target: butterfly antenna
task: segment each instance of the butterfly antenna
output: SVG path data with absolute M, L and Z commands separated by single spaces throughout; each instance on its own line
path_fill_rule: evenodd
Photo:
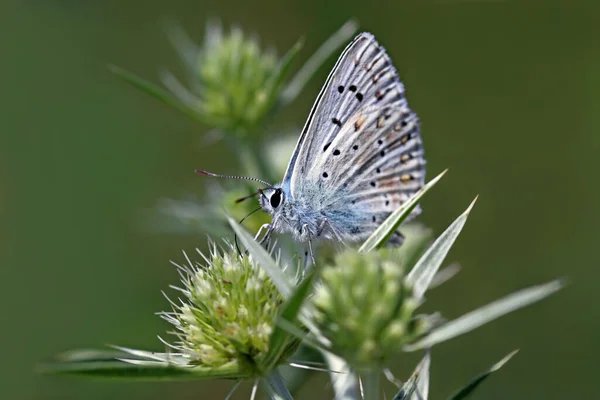
M 212 173 L 204 170 L 198 170 L 200 169 L 194 171 L 196 172 L 196 173 L 201 175 L 220 178 L 233 179 L 239 179 L 253 181 L 260 183 L 266 186 L 271 189 L 273 186 L 265 181 L 262 180 L 257 178 L 241 176 L 229 175 L 225 175 Z
M 258 208 L 254 210 L 240 220 L 240 221 L 237 223 L 241 225 L 243 222 L 243 221 L 256 212 L 262 209 L 262 207 L 258 207 Z M 234 237 L 234 243 L 237 250 L 241 258 L 243 255 L 240 249 L 239 248 L 237 238 L 237 234 L 235 234 Z

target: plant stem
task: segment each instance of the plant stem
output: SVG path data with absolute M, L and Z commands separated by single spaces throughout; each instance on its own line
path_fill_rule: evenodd
M 372 368 L 372 369 L 361 371 L 360 375 L 363 387 L 363 400 L 379 400 L 380 390 L 380 384 L 381 370 L 378 368 Z

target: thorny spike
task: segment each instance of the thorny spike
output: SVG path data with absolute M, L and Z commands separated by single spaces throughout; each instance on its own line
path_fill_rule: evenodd
M 241 380 L 238 380 L 234 385 L 233 387 L 225 399 L 225 400 L 229 400 L 241 383 Z
M 321 368 L 308 365 L 301 364 L 292 362 L 288 364 L 289 366 L 302 369 L 311 370 L 316 371 L 333 373 L 338 374 L 343 374 L 344 372 L 332 370 L 325 368 Z

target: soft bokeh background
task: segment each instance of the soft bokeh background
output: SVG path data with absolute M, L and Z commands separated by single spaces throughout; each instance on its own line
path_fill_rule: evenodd
M 533 399 L 596 398 L 600 393 L 597 375 L 600 329 L 597 282 L 600 277 L 598 250 L 600 187 L 600 46 L 600 6 L 569 2 L 533 6 L 520 2 L 454 1 L 420 2 L 310 1 L 281 2 L 157 1 L 0 1 L 0 230 L 2 302 L 0 342 L 4 352 L 0 377 L 0 397 L 10 399 L 84 398 L 171 399 L 223 399 L 232 384 L 225 382 L 126 384 L 79 380 L 35 375 L 35 364 L 64 349 L 113 343 L 162 350 L 155 336 L 168 328 L 154 313 L 168 306 L 159 291 L 178 280 L 167 260 L 181 258 L 180 250 L 204 244 L 202 235 L 152 235 L 139 230 L 140 210 L 153 206 L 159 196 L 179 197 L 189 192 L 201 195 L 206 182 L 191 172 L 198 167 L 233 173 L 224 145 L 202 146 L 200 138 L 207 130 L 123 83 L 104 68 L 109 61 L 154 80 L 160 67 L 181 68 L 161 29 L 161 21 L 173 17 L 200 40 L 207 17 L 220 17 L 226 24 L 237 23 L 284 52 L 303 34 L 307 43 L 296 66 L 349 17 L 358 17 L 362 29 L 372 31 L 389 52 L 407 87 L 409 100 L 422 119 L 430 176 L 449 166 L 450 172 L 425 200 L 422 220 L 439 234 L 478 192 L 481 198 L 450 257 L 464 266 L 459 276 L 429 296 L 429 305 L 451 318 L 517 289 L 559 276 L 568 276 L 571 286 L 556 296 L 434 349 L 432 373 L 433 399 L 442 399 L 463 382 L 517 347 L 522 352 L 480 389 L 477 399 Z M 320 87 L 335 59 L 331 58 L 300 97 L 276 122 L 274 129 L 301 126 Z M 328 398 L 326 375 L 318 375 L 299 398 Z M 418 359 L 416 354 L 398 360 L 397 375 L 406 377 Z M 234 398 L 247 398 L 247 386 Z

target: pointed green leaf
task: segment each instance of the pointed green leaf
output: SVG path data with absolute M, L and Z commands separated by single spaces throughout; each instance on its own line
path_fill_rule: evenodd
M 404 260 L 404 264 L 408 266 L 414 266 L 420 257 L 422 256 L 432 243 L 434 238 L 432 229 L 419 222 L 412 221 L 402 225 L 401 232 L 404 237 L 404 239 L 401 246 L 396 250 L 398 254 L 398 259 Z
M 413 297 L 418 300 L 422 299 L 424 294 L 445 258 L 451 247 L 461 231 L 477 198 L 475 198 L 467 210 L 452 223 L 438 238 L 419 260 L 407 276 L 406 280 L 413 288 Z
M 302 330 L 295 325 L 284 319 L 280 319 L 277 321 L 277 325 L 296 337 L 302 340 L 302 343 L 315 349 L 323 351 L 330 351 L 330 342 L 325 342 L 321 337 L 318 332 L 313 329 L 309 328 L 310 334 Z M 311 321 L 301 315 L 299 317 L 300 321 L 306 325 L 307 320 L 309 322 Z
M 130 353 L 110 351 L 92 350 L 87 349 L 73 351 L 57 355 L 56 361 L 43 364 L 38 367 L 39 372 L 87 377 L 125 380 L 134 381 L 183 380 L 191 380 L 217 378 L 226 378 L 247 377 L 245 373 L 240 371 L 238 366 L 233 364 L 219 368 L 195 367 L 182 367 L 170 362 L 148 360 Z M 174 356 L 163 353 L 146 352 L 163 358 L 175 357 Z
M 233 230 L 238 236 L 243 244 L 260 267 L 264 269 L 280 292 L 284 299 L 289 299 L 292 293 L 293 284 L 276 262 L 271 256 L 260 244 L 255 241 L 253 237 L 232 218 L 228 216 L 228 220 Z
M 430 347 L 438 343 L 454 338 L 477 328 L 497 318 L 543 299 L 554 293 L 563 287 L 562 281 L 556 280 L 555 281 L 521 290 L 466 314 L 456 319 L 446 323 L 435 329 L 422 339 L 412 344 L 405 346 L 403 350 L 412 351 Z
M 62 363 L 71 362 L 84 362 L 92 360 L 95 361 L 114 361 L 118 358 L 131 355 L 124 352 L 116 350 L 85 349 L 72 349 L 58 354 L 53 358 L 57 361 Z
M 465 399 L 470 396 L 477 387 L 494 372 L 498 371 L 501 368 L 519 351 L 517 349 L 506 356 L 501 360 L 495 364 L 486 371 L 472 379 L 467 385 L 459 390 L 448 399 L 450 400 L 461 400 Z
M 358 28 L 358 23 L 353 20 L 349 20 L 325 42 L 321 46 L 309 59 L 291 80 L 281 94 L 280 99 L 282 105 L 286 105 L 295 99 L 313 75 L 334 52 L 340 47 L 349 41 L 355 33 Z
M 205 117 L 196 110 L 184 104 L 173 96 L 167 91 L 160 87 L 120 67 L 113 65 L 108 65 L 109 70 L 126 81 L 128 83 L 164 103 L 176 109 L 195 120 L 206 124 L 207 122 Z
M 197 73 L 197 57 L 200 51 L 199 47 L 190 37 L 180 24 L 172 20 L 167 20 L 164 25 L 164 29 L 167 36 L 172 45 L 181 58 L 187 69 L 190 74 L 194 74 Z
M 303 39 L 297 41 L 293 47 L 288 51 L 280 61 L 273 75 L 269 79 L 266 85 L 265 92 L 270 95 L 267 108 L 271 108 L 278 99 L 280 94 L 280 88 L 286 75 L 290 68 L 293 61 L 296 57 L 303 46 Z
M 429 290 L 440 286 L 452 278 L 460 272 L 461 266 L 457 263 L 453 263 L 443 268 L 436 273 L 433 278 L 429 285 Z
M 293 324 L 296 320 L 299 312 L 307 296 L 311 293 L 312 285 L 316 273 L 312 273 L 305 278 L 282 307 L 278 319 L 283 319 Z M 277 324 L 270 338 L 269 348 L 268 353 L 265 358 L 263 369 L 268 371 L 272 369 L 280 360 L 290 342 L 296 336 L 294 336 Z
M 421 199 L 441 178 L 447 171 L 446 169 L 435 178 L 429 182 L 396 210 L 392 213 L 360 247 L 359 251 L 363 252 L 367 252 L 377 248 L 381 248 L 386 243 L 389 238 L 397 229 L 404 220 L 409 216 L 412 211 L 418 204 Z
M 393 400 L 427 400 L 429 391 L 430 369 L 431 359 L 429 351 L 427 352 L 423 359 L 419 363 L 411 376 L 401 388 L 399 392 L 394 396 Z
M 410 399 L 413 400 L 428 400 L 429 389 L 430 375 L 430 368 L 431 360 L 430 353 L 428 352 L 421 363 L 420 368 L 417 379 L 415 392 L 412 395 Z

